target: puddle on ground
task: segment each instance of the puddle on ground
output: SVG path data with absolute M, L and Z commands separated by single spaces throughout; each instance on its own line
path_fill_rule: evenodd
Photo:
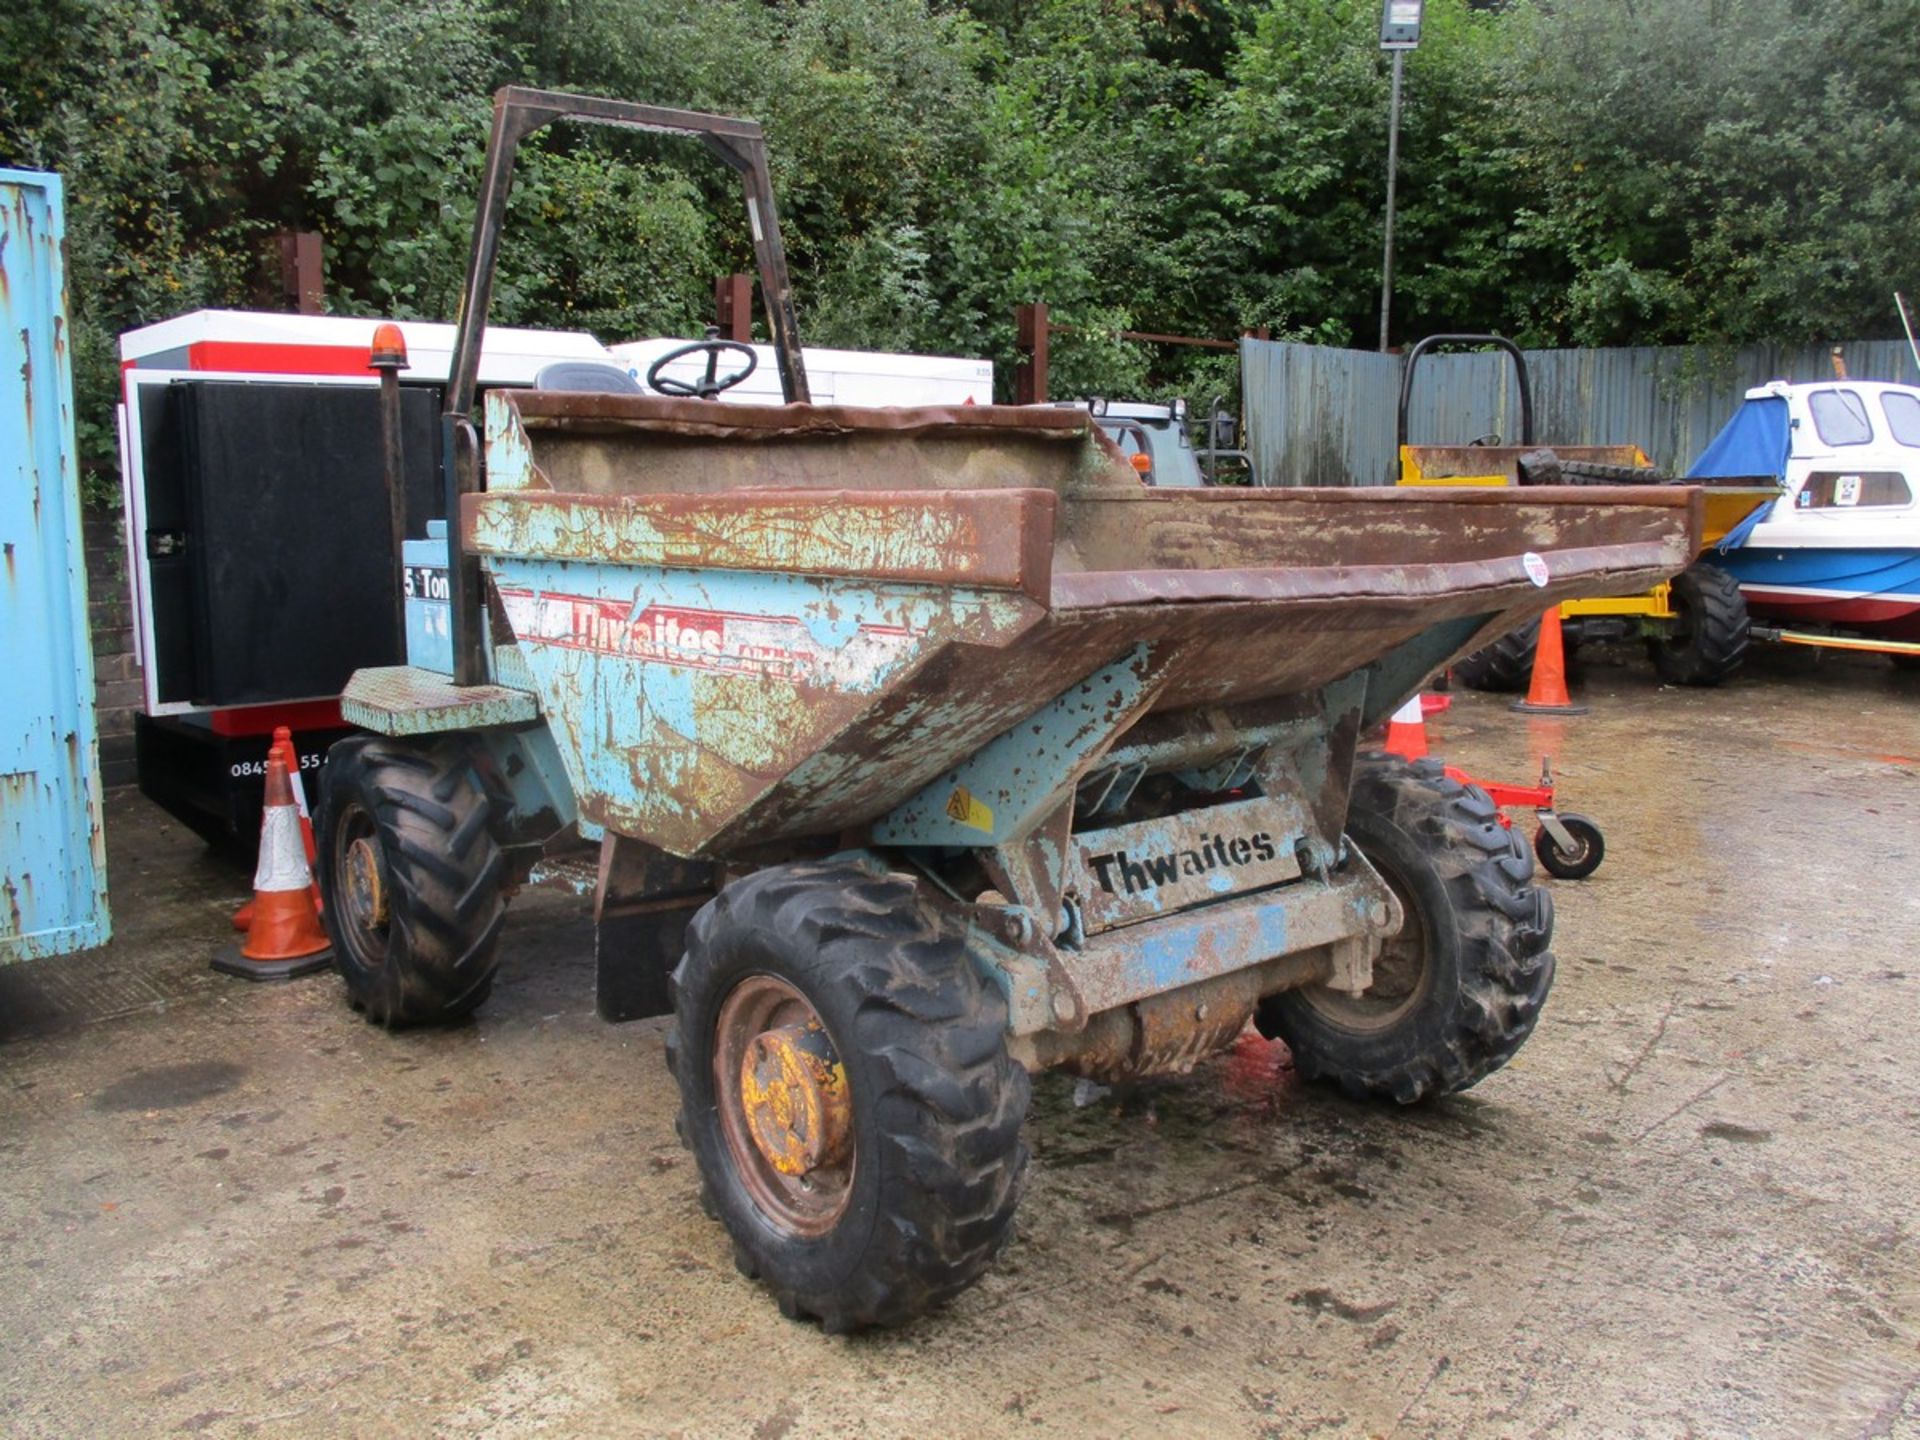
M 92 1101 L 93 1110 L 119 1112 L 175 1108 L 192 1104 L 234 1088 L 245 1074 L 244 1067 L 227 1061 L 203 1060 L 137 1070 L 101 1090 Z

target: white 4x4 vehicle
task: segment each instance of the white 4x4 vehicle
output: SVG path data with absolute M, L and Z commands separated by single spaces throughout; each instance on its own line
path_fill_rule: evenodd
M 1090 411 L 1100 429 L 1108 435 L 1141 474 L 1144 483 L 1160 488 L 1195 487 L 1226 483 L 1249 483 L 1251 461 L 1244 451 L 1228 448 L 1220 442 L 1232 440 L 1232 415 L 1216 406 L 1208 427 L 1211 444 L 1205 449 L 1194 448 L 1186 402 L 1180 399 L 1168 404 L 1110 401 L 1097 398 L 1075 404 Z

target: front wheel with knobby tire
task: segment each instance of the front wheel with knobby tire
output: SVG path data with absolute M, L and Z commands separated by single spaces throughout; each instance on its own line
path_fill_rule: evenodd
M 1740 586 L 1731 574 L 1715 565 L 1700 560 L 1671 580 L 1670 598 L 1676 617 L 1668 633 L 1648 638 L 1648 652 L 1660 679 L 1667 684 L 1713 687 L 1740 669 L 1750 644 L 1750 617 Z
M 1551 899 L 1533 883 L 1532 857 L 1483 790 L 1448 779 L 1438 761 L 1407 762 L 1371 753 L 1356 766 L 1346 833 L 1399 899 L 1405 917 L 1400 932 L 1385 941 L 1374 963 L 1371 987 L 1356 997 L 1319 983 L 1279 993 L 1262 1002 L 1255 1020 L 1263 1034 L 1286 1041 L 1301 1077 L 1334 1083 L 1352 1098 L 1390 1098 L 1403 1104 L 1464 1090 L 1505 1064 L 1528 1039 L 1553 978 Z
M 788 1317 L 817 1320 L 832 1333 L 902 1322 L 962 1291 L 983 1273 L 1007 1242 L 1028 1155 L 1019 1134 L 1030 1096 L 1028 1076 L 1006 1053 L 1006 997 L 968 958 L 962 936 L 923 906 L 911 881 L 845 863 L 772 866 L 727 886 L 690 924 L 685 955 L 673 978 L 675 1015 L 667 1056 L 681 1095 L 680 1136 L 699 1162 L 703 1204 L 729 1231 L 741 1273 L 766 1282 Z
M 1587 817 L 1573 813 L 1560 813 L 1556 817 L 1573 842 L 1571 850 L 1562 847 L 1544 826 L 1535 836 L 1534 849 L 1542 866 L 1556 878 L 1571 880 L 1585 879 L 1597 870 L 1605 854 L 1604 838 L 1597 824 Z
M 374 1022 L 388 1027 L 452 1022 L 476 1010 L 492 989 L 506 907 L 505 863 L 490 828 L 492 817 L 487 794 L 473 770 L 468 749 L 457 738 L 422 744 L 358 735 L 334 745 L 327 758 L 316 815 L 316 849 L 326 925 L 350 1000 Z

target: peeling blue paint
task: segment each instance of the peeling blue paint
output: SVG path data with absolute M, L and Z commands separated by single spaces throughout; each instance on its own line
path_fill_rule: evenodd
M 0 635 L 6 636 L 7 682 L 0 686 L 0 964 L 103 945 L 110 933 L 94 709 L 94 682 L 73 429 L 71 369 L 65 338 L 64 216 L 61 180 L 56 175 L 0 169 L 0 541 L 6 562 L 0 573 Z

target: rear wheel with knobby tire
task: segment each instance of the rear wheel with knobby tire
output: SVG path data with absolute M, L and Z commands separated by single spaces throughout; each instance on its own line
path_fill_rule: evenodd
M 1740 669 L 1750 644 L 1750 617 L 1738 582 L 1725 569 L 1699 560 L 1671 581 L 1670 600 L 1676 615 L 1669 633 L 1647 639 L 1648 653 L 1661 680 L 1669 684 L 1695 686 L 1717 685 Z
M 1452 666 L 1452 675 L 1470 688 L 1486 692 L 1513 693 L 1525 691 L 1530 683 L 1541 621 L 1534 619 L 1476 651 L 1463 657 Z
M 316 820 L 316 851 L 327 928 L 350 1000 L 374 1022 L 388 1027 L 451 1022 L 472 1013 L 490 993 L 498 962 L 498 941 L 506 910 L 506 866 L 491 829 L 492 808 L 465 746 L 455 738 L 425 744 L 360 735 L 334 745 L 324 768 Z
M 1381 1098 L 1406 1103 L 1466 1089 L 1507 1063 L 1532 1032 L 1553 978 L 1551 899 L 1533 883 L 1533 858 L 1483 790 L 1448 779 L 1440 763 L 1369 754 L 1356 767 L 1346 833 L 1397 896 L 1406 917 L 1399 932 L 1385 942 L 1374 963 L 1372 985 L 1358 997 L 1318 984 L 1282 992 L 1263 1001 L 1255 1019 L 1263 1034 L 1285 1040 L 1302 1077 L 1336 1084 L 1352 1098 Z
M 1028 1155 L 1019 1135 L 1030 1095 L 1028 1076 L 1006 1053 L 1007 1000 L 967 956 L 961 934 L 924 908 L 911 881 L 845 863 L 772 866 L 728 886 L 694 918 L 673 984 L 675 1013 L 667 1054 L 682 1100 L 678 1129 L 700 1166 L 703 1206 L 728 1229 L 741 1273 L 766 1282 L 789 1318 L 812 1319 L 834 1332 L 902 1322 L 962 1291 L 987 1269 L 1007 1241 Z

